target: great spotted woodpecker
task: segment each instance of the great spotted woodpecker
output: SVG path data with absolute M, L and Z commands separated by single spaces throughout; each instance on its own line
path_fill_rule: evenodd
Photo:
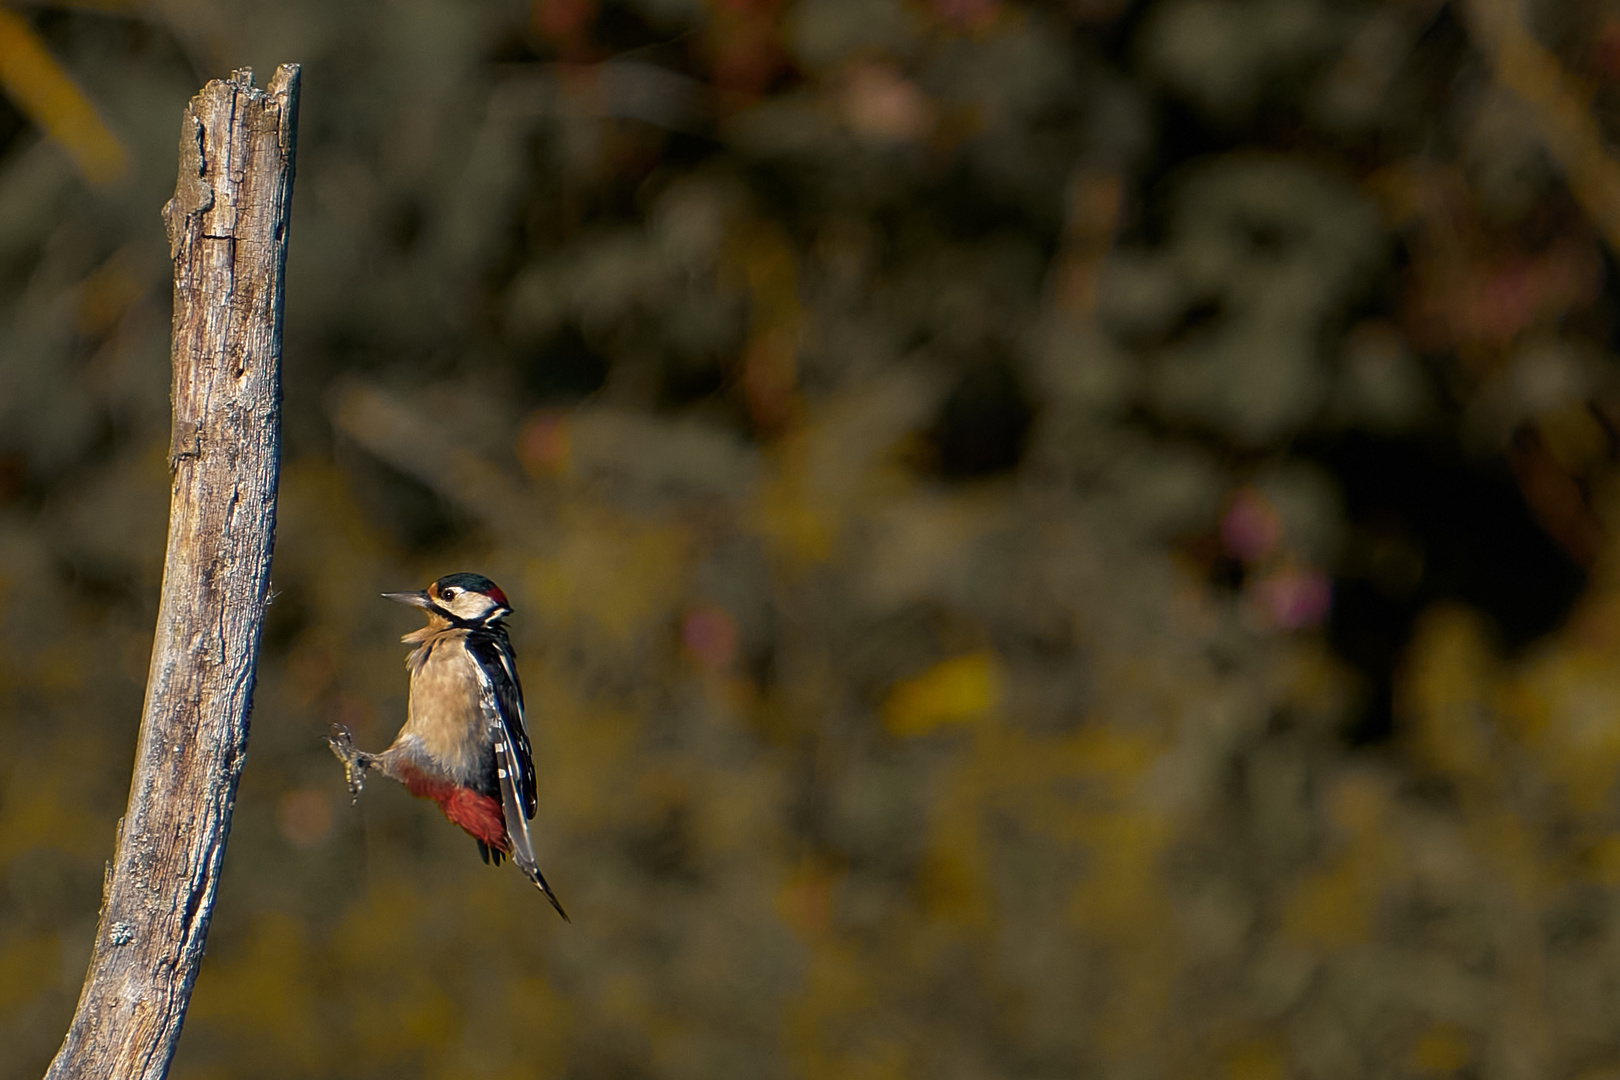
M 434 800 L 448 819 L 473 836 L 486 863 L 509 856 L 567 922 L 569 918 L 537 867 L 527 822 L 536 812 L 536 780 L 525 723 L 522 691 L 504 619 L 513 612 L 506 596 L 491 580 L 476 574 L 458 573 L 443 577 L 420 592 L 384 593 L 385 598 L 423 608 L 429 624 L 401 638 L 415 647 L 405 662 L 410 673 L 408 719 L 388 749 L 375 755 L 355 749 L 349 729 L 334 723 L 328 742 L 344 764 L 351 793 L 358 801 L 368 769 L 401 782 L 413 796 Z

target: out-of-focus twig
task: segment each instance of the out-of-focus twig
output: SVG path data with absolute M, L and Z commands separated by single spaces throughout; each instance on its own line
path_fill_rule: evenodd
M 1520 16 L 1518 0 L 1467 0 L 1462 6 L 1478 49 L 1485 55 L 1497 80 L 1524 100 L 1537 113 L 1541 137 L 1548 152 L 1564 173 L 1572 194 L 1596 225 L 1612 252 L 1620 253 L 1620 164 L 1609 152 L 1580 85 L 1565 72 L 1554 55 L 1531 36 Z
M 54 58 L 24 18 L 8 8 L 0 7 L 0 87 L 19 109 L 66 149 L 83 176 L 92 183 L 107 183 L 121 178 L 128 171 L 128 156 L 124 147 L 108 128 L 87 96 Z
M 354 379 L 337 388 L 329 407 L 335 427 L 375 456 L 428 486 L 456 508 L 510 536 L 529 536 L 539 525 L 538 516 L 528 510 L 534 499 L 491 463 L 443 434 L 407 404 L 380 388 Z
M 159 1080 L 167 1074 L 203 953 L 244 756 L 273 545 L 280 450 L 280 374 L 283 284 L 294 165 L 299 68 L 284 64 L 264 91 L 254 89 L 251 70 L 208 84 L 183 114 L 177 192 L 164 210 L 174 264 L 172 496 L 163 586 L 129 801 L 108 873 L 93 953 L 74 1019 L 47 1077 L 51 1080 L 90 1077 Z

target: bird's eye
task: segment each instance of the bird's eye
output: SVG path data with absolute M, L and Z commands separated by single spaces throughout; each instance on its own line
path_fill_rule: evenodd
M 456 587 L 451 587 L 442 591 L 441 596 L 447 600 L 453 600 L 462 590 Z

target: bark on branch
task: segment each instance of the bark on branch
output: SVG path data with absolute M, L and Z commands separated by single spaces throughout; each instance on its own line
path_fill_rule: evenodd
M 172 490 L 170 522 L 162 593 L 129 800 L 108 872 L 93 955 L 71 1027 L 47 1078 L 163 1078 L 168 1071 L 203 950 L 244 756 L 273 539 L 279 464 L 282 295 L 295 148 L 299 68 L 284 64 L 264 91 L 255 89 L 249 69 L 210 83 L 190 102 L 181 121 L 179 184 L 164 213 L 174 265 Z

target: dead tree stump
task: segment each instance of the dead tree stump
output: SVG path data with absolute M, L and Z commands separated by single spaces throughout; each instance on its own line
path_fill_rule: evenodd
M 294 166 L 300 69 L 284 64 L 265 90 L 255 89 L 250 69 L 207 84 L 182 115 L 178 188 L 164 210 L 174 268 L 172 477 L 171 511 L 161 600 L 129 799 L 108 869 L 93 955 L 72 1024 L 47 1078 L 161 1078 L 167 1075 L 203 951 L 244 757 L 273 544 L 280 447 L 280 377 L 283 283 Z

